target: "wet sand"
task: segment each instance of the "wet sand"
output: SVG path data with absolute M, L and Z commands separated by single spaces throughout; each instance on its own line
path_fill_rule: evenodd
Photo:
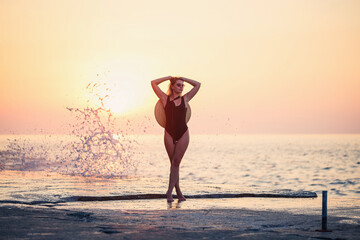
M 5 204 L 0 205 L 0 239 L 172 239 L 227 239 L 231 238 L 260 239 L 359 239 L 360 233 L 360 207 L 358 206 L 336 208 L 329 211 L 328 228 L 333 232 L 317 232 L 316 230 L 321 228 L 321 215 L 317 214 L 319 209 L 307 211 L 303 206 L 317 204 L 318 200 L 313 201 L 299 200 L 305 204 L 287 208 L 280 208 L 281 202 L 288 203 L 283 199 L 253 199 L 249 198 L 241 200 L 247 208 L 210 208 L 204 200 L 191 201 L 190 205 L 186 202 L 182 205 L 175 202 L 166 209 L 129 209 L 129 205 L 117 205 L 116 201 L 106 204 L 113 204 L 107 208 L 102 202 L 103 209 L 94 202 L 92 206 L 81 203 L 68 204 L 52 207 Z M 153 200 L 144 201 L 140 200 L 126 203 L 133 206 L 157 204 L 164 204 L 163 201 Z M 250 207 L 253 202 L 263 202 L 263 207 Z M 189 206 L 200 205 L 205 202 L 204 208 L 195 209 Z M 221 207 L 220 202 L 212 202 L 211 205 Z M 226 206 L 231 202 L 227 201 Z

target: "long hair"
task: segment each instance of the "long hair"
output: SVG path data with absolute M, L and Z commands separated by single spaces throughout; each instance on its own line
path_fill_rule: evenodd
M 174 85 L 178 79 L 179 80 L 181 79 L 177 77 L 172 77 L 170 80 L 170 82 L 168 87 L 167 94 L 168 96 L 172 95 L 172 92 L 171 85 Z

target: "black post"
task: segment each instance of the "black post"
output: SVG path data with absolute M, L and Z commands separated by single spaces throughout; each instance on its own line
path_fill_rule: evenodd
M 322 194 L 322 231 L 327 231 L 327 191 L 323 191 Z
M 322 228 L 320 230 L 316 230 L 316 231 L 321 232 L 332 232 L 332 231 L 327 229 L 327 191 L 323 191 L 322 194 Z

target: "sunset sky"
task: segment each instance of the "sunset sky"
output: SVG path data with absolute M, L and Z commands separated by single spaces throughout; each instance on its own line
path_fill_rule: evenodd
M 158 126 L 153 116 L 153 109 L 157 99 L 150 85 L 152 79 L 170 75 L 187 77 L 203 83 L 199 93 L 190 103 L 193 111 L 189 126 L 191 132 L 200 134 L 297 133 L 360 133 L 360 1 L 336 0 L 194 0 L 190 1 L 128 0 L 124 1 L 0 0 L 0 134 L 49 132 L 61 134 L 70 114 L 65 107 L 85 107 L 87 96 L 86 85 L 103 77 L 112 85 L 110 107 L 116 115 L 146 124 L 148 133 L 162 133 L 162 128 Z M 161 87 L 166 90 L 166 83 Z

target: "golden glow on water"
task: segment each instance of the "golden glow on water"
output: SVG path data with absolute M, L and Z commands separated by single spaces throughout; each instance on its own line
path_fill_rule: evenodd
M 117 141 L 120 139 L 120 135 L 113 134 L 113 136 L 112 136 L 114 140 L 118 140 Z

